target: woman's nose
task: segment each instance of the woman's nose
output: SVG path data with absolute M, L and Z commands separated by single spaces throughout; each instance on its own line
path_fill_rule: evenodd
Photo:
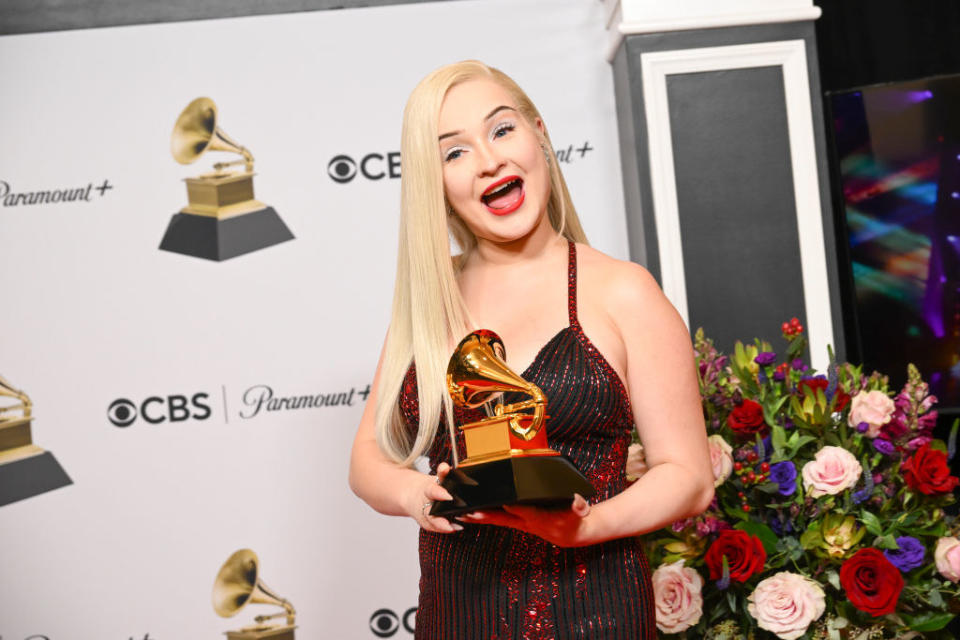
M 475 151 L 478 162 L 477 170 L 480 175 L 495 175 L 503 165 L 504 161 L 501 155 L 498 151 L 488 140 L 476 146 L 476 151 Z

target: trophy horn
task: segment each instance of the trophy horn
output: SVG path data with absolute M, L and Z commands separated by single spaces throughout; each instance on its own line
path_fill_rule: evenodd
M 272 591 L 259 577 L 259 561 L 255 552 L 249 549 L 241 549 L 232 554 L 221 567 L 214 582 L 212 597 L 215 612 L 222 617 L 231 617 L 235 615 L 249 603 L 269 604 L 283 607 L 285 611 L 278 614 L 256 617 L 257 622 L 262 622 L 268 619 L 285 615 L 289 626 L 294 624 L 295 612 L 292 604 Z
M 225 163 L 216 163 L 215 168 L 219 170 L 233 164 L 245 163 L 248 174 L 253 171 L 253 157 L 251 152 L 228 136 L 217 124 L 217 106 L 211 98 L 201 97 L 192 101 L 181 113 L 176 120 L 171 137 L 171 153 L 178 163 L 189 164 L 194 162 L 207 151 L 225 151 L 243 155 L 243 160 Z
M 447 373 L 448 389 L 455 405 L 475 408 L 496 399 L 503 392 L 517 392 L 527 395 L 531 399 L 508 405 L 499 404 L 496 408 L 496 415 L 513 414 L 524 409 L 533 408 L 532 420 L 521 420 L 518 413 L 510 423 L 511 430 L 524 440 L 530 440 L 536 435 L 545 417 L 546 397 L 540 388 L 517 375 L 505 362 L 505 349 L 502 341 L 496 333 L 488 330 L 478 330 L 470 334 L 460 342 L 449 362 Z

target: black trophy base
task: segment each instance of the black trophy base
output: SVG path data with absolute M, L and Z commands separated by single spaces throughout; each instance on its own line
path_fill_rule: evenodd
M 558 455 L 513 457 L 480 464 L 456 467 L 449 472 L 442 485 L 453 497 L 453 501 L 436 501 L 431 509 L 430 515 L 450 517 L 477 510 L 498 508 L 506 504 L 524 504 L 545 507 L 567 507 L 571 504 L 575 493 L 587 498 L 595 496 L 595 489 L 566 457 Z
M 46 451 L 41 454 L 27 457 L 0 464 L 0 506 L 5 505 L 72 484 L 71 480 L 51 452 Z
M 160 245 L 159 249 L 176 253 L 217 261 L 225 260 L 294 239 L 294 236 L 273 208 L 268 206 L 260 210 L 223 219 L 207 216 L 179 213 L 173 215 Z

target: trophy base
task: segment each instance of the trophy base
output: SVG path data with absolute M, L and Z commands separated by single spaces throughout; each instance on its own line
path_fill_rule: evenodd
M 51 453 L 33 445 L 3 451 L 0 455 L 0 506 L 5 505 L 72 484 L 72 481 Z
M 567 458 L 561 455 L 546 456 L 516 456 L 488 462 L 456 467 L 449 472 L 442 485 L 453 497 L 453 501 L 438 501 L 433 504 L 429 515 L 449 517 L 477 510 L 498 508 L 506 504 L 524 504 L 545 507 L 566 507 L 570 505 L 576 492 L 587 499 L 595 494 L 595 489 Z
M 186 213 L 173 214 L 159 249 L 167 251 L 217 261 L 225 260 L 294 239 L 293 234 L 272 207 L 267 207 L 255 211 L 223 219 L 209 216 Z
M 280 627 L 271 627 L 259 629 L 255 628 L 251 629 L 243 629 L 235 631 L 228 631 L 224 632 L 229 640 L 294 640 L 294 630 L 297 626 L 282 626 Z

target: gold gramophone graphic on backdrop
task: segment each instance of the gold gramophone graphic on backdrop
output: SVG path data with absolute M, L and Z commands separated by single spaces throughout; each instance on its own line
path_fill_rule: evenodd
M 453 497 L 453 501 L 436 501 L 429 513 L 436 516 L 452 516 L 480 509 L 500 507 L 505 504 L 533 504 L 541 506 L 562 506 L 570 504 L 576 492 L 587 498 L 595 495 L 595 489 L 567 458 L 548 446 L 545 426 L 547 398 L 540 388 L 516 374 L 507 365 L 504 345 L 498 335 L 490 330 L 478 330 L 465 337 L 456 348 L 447 368 L 448 390 L 455 405 L 470 408 L 486 407 L 489 417 L 458 427 L 463 431 L 467 457 L 455 465 L 442 484 Z M 503 403 L 503 393 L 518 393 L 527 398 L 509 404 Z M 456 452 L 456 444 L 451 433 L 452 447 Z
M 255 199 L 253 184 L 253 156 L 249 150 L 233 140 L 218 125 L 218 111 L 213 99 L 201 97 L 192 101 L 177 118 L 171 137 L 171 152 L 175 160 L 182 164 L 192 164 L 208 151 L 228 152 L 241 155 L 242 159 L 215 163 L 213 172 L 186 178 L 188 205 L 172 217 L 159 249 L 219 261 L 224 260 L 293 239 L 293 235 L 274 209 Z M 229 170 L 235 165 L 243 165 L 242 171 Z
M 268 615 L 256 615 L 255 624 L 233 631 L 225 631 L 228 640 L 294 640 L 295 618 L 295 610 L 291 603 L 277 595 L 264 584 L 259 575 L 260 564 L 256 553 L 249 549 L 241 549 L 232 554 L 220 569 L 214 583 L 212 596 L 214 611 L 222 617 L 231 617 L 235 615 L 249 603 L 268 604 L 283 607 L 284 611 Z M 269 620 L 285 616 L 285 623 L 274 623 L 266 624 Z
M 0 379 L 0 411 L 0 506 L 71 484 L 71 480 L 51 452 L 47 451 L 33 443 L 31 429 L 33 404 L 25 392 L 16 388 L 1 376 Z

